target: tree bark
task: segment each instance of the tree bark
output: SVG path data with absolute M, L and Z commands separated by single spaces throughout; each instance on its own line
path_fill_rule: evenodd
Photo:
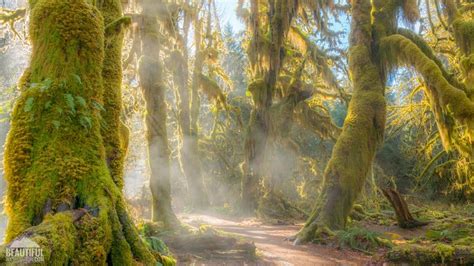
M 373 38 L 371 28 L 371 13 L 372 8 L 370 0 L 353 0 L 352 5 L 352 19 L 349 56 L 349 66 L 354 86 L 354 91 L 341 134 L 337 141 L 324 175 L 323 193 L 319 198 L 311 216 L 297 236 L 296 243 L 308 241 L 316 237 L 316 234 L 327 229 L 344 229 L 347 218 L 357 197 L 360 193 L 366 177 L 372 164 L 377 146 L 383 141 L 386 111 L 386 105 L 384 95 L 384 85 L 378 65 L 374 60 L 374 55 L 371 48 Z
M 421 222 L 413 218 L 413 217 L 404 198 L 399 194 L 399 192 L 394 189 L 390 188 L 381 188 L 384 195 L 388 200 L 392 206 L 395 212 L 397 221 L 399 226 L 406 229 L 411 228 L 422 226 L 428 224 L 425 222 Z
M 5 176 L 8 183 L 6 203 L 6 209 L 9 219 L 6 235 L 6 243 L 26 236 L 35 241 L 45 251 L 45 264 L 118 265 L 130 265 L 136 261 L 148 265 L 157 263 L 155 258 L 139 236 L 126 210 L 120 184 L 112 177 L 107 164 L 107 155 L 100 129 L 101 125 L 100 109 L 105 95 L 102 76 L 104 59 L 108 58 L 104 51 L 104 19 L 97 7 L 84 0 L 31 0 L 30 32 L 32 47 L 32 54 L 29 68 L 25 72 L 19 85 L 21 93 L 12 114 L 12 125 L 5 148 Z
M 145 118 L 148 147 L 148 161 L 150 172 L 150 187 L 152 195 L 152 221 L 162 221 L 167 227 L 172 227 L 178 225 L 178 220 L 172 209 L 171 202 L 170 169 L 170 163 L 169 159 L 170 155 L 167 130 L 167 108 L 165 98 L 166 89 L 163 80 L 163 67 L 161 62 L 160 53 L 161 49 L 159 27 L 156 14 L 153 8 L 157 5 L 156 1 L 150 0 L 144 0 L 142 4 L 142 19 L 140 27 L 140 35 L 142 43 L 142 55 L 140 59 L 139 71 L 140 83 L 146 103 L 146 113 Z
M 251 20 L 253 32 L 249 54 L 250 63 L 255 72 L 254 81 L 248 86 L 248 90 L 252 95 L 254 104 L 247 129 L 244 145 L 245 158 L 242 164 L 241 191 L 241 203 L 243 211 L 248 212 L 253 212 L 258 205 L 258 200 L 262 193 L 260 182 L 265 171 L 264 167 L 264 163 L 267 144 L 270 140 L 269 135 L 271 126 L 270 109 L 273 103 L 273 94 L 275 90 L 275 85 L 279 75 L 283 61 L 284 55 L 282 48 L 293 17 L 293 13 L 289 5 L 288 1 L 272 0 L 268 2 L 269 6 L 268 13 L 268 30 L 270 33 L 270 47 L 266 51 L 257 45 L 261 40 L 260 31 L 262 26 L 259 22 L 259 1 L 251 1 Z M 268 58 L 268 66 L 262 66 L 260 62 L 261 58 Z
M 199 159 L 198 148 L 198 126 L 197 121 L 199 114 L 200 103 L 198 92 L 198 78 L 202 70 L 201 43 L 201 23 L 197 14 L 194 19 L 196 51 L 196 55 L 194 67 L 191 86 L 188 81 L 190 75 L 188 64 L 187 39 L 189 26 L 191 22 L 185 15 L 184 27 L 184 38 L 179 32 L 178 25 L 175 25 L 175 38 L 177 45 L 177 49 L 173 51 L 170 57 L 172 65 L 173 81 L 178 90 L 179 102 L 179 122 L 182 145 L 180 151 L 180 164 L 188 185 L 188 199 L 193 208 L 201 209 L 209 206 L 209 199 L 204 185 L 201 166 Z
M 106 161 L 111 175 L 114 181 L 121 190 L 123 187 L 123 169 L 125 157 L 128 146 L 128 141 L 129 133 L 128 129 L 120 119 L 122 107 L 121 93 L 122 77 L 122 65 L 121 58 L 124 33 L 122 29 L 124 24 L 130 24 L 130 18 L 122 17 L 122 4 L 120 0 L 109 0 L 107 1 L 100 1 L 97 5 L 104 18 L 105 31 L 104 56 L 104 61 L 102 71 L 103 87 L 103 106 L 105 110 L 101 115 L 106 126 L 101 127 L 101 131 L 106 152 Z

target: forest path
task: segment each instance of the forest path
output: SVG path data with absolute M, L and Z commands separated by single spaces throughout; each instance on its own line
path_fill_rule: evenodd
M 203 214 L 181 214 L 179 219 L 183 222 L 193 226 L 210 225 L 219 230 L 240 236 L 247 241 L 254 243 L 257 248 L 258 259 L 253 261 L 240 261 L 232 258 L 206 259 L 200 259 L 191 263 L 180 263 L 178 260 L 178 265 L 293 265 L 297 266 L 304 265 L 366 265 L 371 258 L 360 253 L 354 252 L 347 250 L 339 250 L 334 248 L 312 244 L 295 246 L 290 242 L 284 239 L 296 234 L 302 225 L 266 225 L 254 219 L 222 218 L 217 215 Z

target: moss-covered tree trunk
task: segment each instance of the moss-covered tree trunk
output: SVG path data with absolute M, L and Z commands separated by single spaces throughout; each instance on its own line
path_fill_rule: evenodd
M 249 53 L 250 62 L 253 68 L 260 70 L 255 73 L 254 81 L 248 86 L 248 90 L 252 95 L 254 104 L 247 129 L 244 147 L 245 155 L 245 159 L 242 165 L 241 194 L 241 203 L 244 211 L 253 211 L 257 208 L 260 191 L 260 183 L 261 179 L 265 173 L 264 164 L 267 143 L 270 141 L 269 136 L 271 124 L 270 111 L 273 101 L 273 94 L 275 90 L 275 85 L 279 75 L 284 55 L 282 51 L 284 41 L 294 14 L 290 7 L 290 1 L 282 0 L 272 0 L 268 2 L 268 28 L 270 39 L 269 47 L 260 47 L 259 44 L 262 40 L 261 31 L 259 1 L 251 1 L 251 18 L 253 33 Z M 268 58 L 268 66 L 262 66 L 258 58 Z
M 191 86 L 190 125 L 189 131 L 185 130 L 183 135 L 184 162 L 183 167 L 185 170 L 188 186 L 188 191 L 190 198 L 190 202 L 194 208 L 202 209 L 208 207 L 210 204 L 204 183 L 198 145 L 199 141 L 199 124 L 200 102 L 199 87 L 204 61 L 202 47 L 202 18 L 195 16 L 193 24 L 194 28 L 194 41 L 195 53 L 193 71 Z
M 459 81 L 456 76 L 448 73 L 444 66 L 424 40 L 406 29 L 399 29 L 397 34 L 392 34 L 380 39 L 379 51 L 388 65 L 396 66 L 405 65 L 413 68 L 423 77 L 426 84 L 426 93 L 429 98 L 443 146 L 447 152 L 456 151 L 459 155 L 459 159 L 465 167 L 459 168 L 459 172 L 467 178 L 466 186 L 471 186 L 474 169 L 472 162 L 474 158 L 474 50 L 474 21 L 472 17 L 472 6 L 468 3 L 457 2 L 450 0 L 443 0 L 446 13 L 448 18 L 449 28 L 452 32 L 457 50 L 457 56 L 460 60 L 461 71 Z
M 260 179 L 263 173 L 262 168 L 265 156 L 265 149 L 268 137 L 269 127 L 268 109 L 271 104 L 271 92 L 264 82 L 254 81 L 255 82 L 249 85 L 249 91 L 253 90 L 253 86 L 255 86 L 256 94 L 266 94 L 265 101 L 260 102 L 254 98 L 254 109 L 251 111 L 249 123 L 247 127 L 246 136 L 244 144 L 245 159 L 242 165 L 241 196 L 242 209 L 249 212 L 254 211 L 257 207 L 260 190 Z
M 372 8 L 370 0 L 353 0 L 352 5 L 352 19 L 349 56 L 349 64 L 351 76 L 354 86 L 354 91 L 342 131 L 333 150 L 332 156 L 325 171 L 323 193 L 319 198 L 311 216 L 297 236 L 296 242 L 304 242 L 315 238 L 319 232 L 329 229 L 343 229 L 354 202 L 361 190 L 374 158 L 377 145 L 381 143 L 383 138 L 386 111 L 384 93 L 384 83 L 373 53 L 371 47 L 373 41 L 371 19 L 371 13 Z
M 11 127 L 5 149 L 5 176 L 8 183 L 6 205 L 9 221 L 5 242 L 27 237 L 39 244 L 44 253 L 45 264 L 103 265 L 107 263 L 115 265 L 130 265 L 135 261 L 150 265 L 157 261 L 140 238 L 127 212 L 120 185 L 115 183 L 108 168 L 106 150 L 100 128 L 108 125 L 101 121 L 100 112 L 104 105 L 103 64 L 108 57 L 104 52 L 104 19 L 97 7 L 84 0 L 30 0 L 31 11 L 30 28 L 32 51 L 30 66 L 25 72 L 19 85 L 21 93 L 13 112 Z M 101 3 L 105 5 L 113 2 L 106 1 Z
M 184 15 L 183 28 L 184 33 L 180 35 L 180 29 L 178 24 L 174 24 L 175 30 L 175 34 L 176 48 L 170 56 L 171 67 L 173 74 L 173 81 L 178 91 L 179 113 L 179 122 L 181 142 L 180 157 L 180 165 L 187 181 L 188 199 L 192 206 L 199 209 L 209 206 L 208 196 L 204 186 L 202 172 L 198 152 L 197 121 L 200 105 L 196 82 L 199 81 L 195 78 L 200 76 L 193 76 L 191 86 L 188 81 L 190 74 L 188 63 L 189 58 L 187 48 L 189 29 L 191 22 L 198 23 L 195 25 L 195 39 L 198 38 L 196 47 L 196 55 L 199 56 L 200 48 L 201 23 L 197 14 L 192 22 L 190 15 Z M 202 58 L 197 58 L 194 68 L 198 69 L 193 71 L 200 72 L 199 67 L 202 69 Z
M 140 83 L 146 103 L 146 113 L 145 117 L 148 146 L 148 158 L 150 170 L 150 187 L 152 194 L 152 221 L 162 221 L 167 227 L 176 226 L 178 221 L 172 209 L 171 202 L 171 196 L 169 159 L 170 154 L 167 131 L 167 108 L 165 98 L 166 88 L 163 81 L 163 69 L 160 54 L 161 48 L 159 27 L 156 14 L 156 1 L 150 0 L 144 0 L 142 3 L 142 25 L 140 25 L 140 36 L 142 43 L 142 54 L 139 69 Z
M 104 45 L 104 61 L 102 70 L 103 86 L 103 106 L 105 111 L 101 113 L 104 122 L 106 126 L 101 127 L 101 131 L 106 152 L 106 161 L 112 177 L 119 188 L 123 188 L 123 168 L 125 156 L 128 146 L 128 141 L 129 133 L 128 129 L 120 119 L 122 104 L 121 95 L 122 73 L 122 65 L 121 58 L 124 33 L 122 28 L 124 24 L 129 24 L 130 18 L 122 17 L 122 4 L 120 0 L 108 0 L 104 1 L 98 1 L 97 6 L 104 18 L 104 24 L 106 27 Z

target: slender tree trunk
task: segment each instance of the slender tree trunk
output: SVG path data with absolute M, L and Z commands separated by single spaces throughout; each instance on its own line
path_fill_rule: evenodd
M 146 103 L 146 108 L 147 112 L 145 117 L 148 146 L 148 161 L 150 169 L 150 187 L 152 194 L 152 221 L 161 221 L 169 227 L 178 225 L 178 220 L 172 209 L 171 203 L 170 170 L 170 152 L 168 143 L 167 126 L 167 108 L 165 98 L 166 89 L 163 80 L 163 69 L 160 56 L 161 47 L 159 38 L 160 34 L 155 9 L 157 2 L 152 0 L 144 0 L 142 4 L 142 24 L 140 30 L 140 35 L 142 42 L 142 54 L 139 69 L 140 83 Z
M 194 22 L 195 31 L 194 29 L 196 48 L 196 55 L 191 86 L 189 84 L 188 79 L 190 75 L 188 64 L 187 42 L 188 40 L 187 35 L 190 21 L 184 21 L 185 36 L 184 37 L 177 33 L 175 38 L 177 42 L 178 50 L 173 51 L 172 62 L 174 84 L 178 88 L 179 102 L 179 121 L 182 144 L 180 151 L 180 162 L 182 170 L 186 178 L 188 191 L 188 200 L 194 208 L 201 209 L 209 206 L 209 201 L 203 180 L 201 164 L 199 159 L 198 142 L 198 122 L 200 103 L 198 91 L 198 79 L 202 69 L 202 58 L 200 49 L 201 45 L 201 23 L 196 15 Z
M 296 242 L 303 242 L 315 238 L 317 233 L 329 229 L 343 229 L 354 202 L 361 191 L 365 179 L 368 174 L 373 161 L 377 145 L 382 143 L 385 123 L 386 109 L 384 94 L 384 84 L 377 63 L 373 61 L 374 55 L 371 48 L 373 38 L 371 28 L 371 13 L 372 8 L 370 0 L 352 0 L 352 23 L 349 56 L 349 64 L 351 75 L 354 85 L 354 91 L 342 132 L 336 143 L 331 158 L 325 171 L 323 193 L 319 198 L 311 216 L 297 236 Z
M 262 175 L 262 166 L 264 162 L 265 154 L 265 149 L 268 136 L 269 121 L 268 116 L 267 107 L 256 107 L 251 112 L 249 124 L 247 128 L 246 136 L 244 146 L 245 160 L 242 166 L 241 197 L 242 210 L 250 212 L 256 210 L 260 191 L 260 178 Z M 262 89 L 269 91 L 264 86 Z
M 106 1 L 99 1 L 98 7 L 104 18 L 104 25 L 108 27 L 105 32 L 105 55 L 102 73 L 104 87 L 103 100 L 103 106 L 105 110 L 101 115 L 106 126 L 101 127 L 101 131 L 106 152 L 106 161 L 112 177 L 119 188 L 123 188 L 123 166 L 128 144 L 129 130 L 120 119 L 122 107 L 121 93 L 122 75 L 122 66 L 121 57 L 124 34 L 122 29 L 122 25 L 127 18 L 122 18 L 122 4 L 120 0 L 108 0 Z
M 106 164 L 106 151 L 100 130 L 101 124 L 99 114 L 104 95 L 102 83 L 103 64 L 107 57 L 104 53 L 104 19 L 95 6 L 84 0 L 31 0 L 30 32 L 32 45 L 32 55 L 30 65 L 19 84 L 21 95 L 17 101 L 12 116 L 12 125 L 5 148 L 5 174 L 8 185 L 6 208 L 9 218 L 6 242 L 27 237 L 38 244 L 43 250 L 45 264 L 116 265 L 130 265 L 136 262 L 155 264 L 156 260 L 139 236 L 127 212 L 120 185 L 115 183 Z M 4 260 L 4 250 L 0 254 L 0 261 Z
M 185 162 L 183 166 L 186 174 L 190 199 L 192 206 L 199 209 L 208 207 L 210 203 L 208 197 L 204 184 L 198 146 L 199 136 L 199 124 L 198 126 L 200 108 L 199 81 L 203 66 L 203 54 L 201 42 L 202 26 L 201 18 L 196 17 L 194 21 L 194 31 L 195 55 L 192 79 L 191 88 L 190 122 L 189 131 L 184 131 L 183 142 L 184 156 L 183 158 Z

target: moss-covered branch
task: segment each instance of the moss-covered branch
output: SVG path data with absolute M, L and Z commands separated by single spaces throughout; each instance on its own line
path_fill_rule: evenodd
M 466 90 L 465 85 L 458 81 L 453 74 L 449 73 L 448 72 L 440 60 L 436 56 L 434 52 L 431 47 L 427 44 L 425 40 L 415 33 L 407 29 L 399 28 L 397 33 L 403 36 L 410 40 L 417 45 L 420 50 L 430 59 L 435 62 L 438 67 L 446 80 L 453 86 L 459 89 Z M 392 55 L 392 57 L 396 57 L 399 55 Z
M 132 21 L 132 18 L 127 16 L 123 16 L 123 17 L 118 18 L 115 20 L 106 25 L 105 30 L 106 35 L 109 35 L 120 34 L 120 33 L 124 27 L 126 27 L 130 25 Z
M 393 60 L 391 64 L 400 65 L 406 65 L 415 68 L 424 78 L 426 83 L 431 87 L 435 89 L 441 105 L 444 112 L 450 113 L 462 123 L 468 126 L 471 137 L 474 136 L 474 103 L 468 97 L 464 91 L 453 86 L 449 82 L 444 76 L 442 71 L 435 62 L 431 59 L 413 42 L 409 39 L 399 34 L 395 34 L 382 39 L 379 50 L 384 52 L 387 60 Z M 389 55 L 397 55 L 395 58 Z
M 321 112 L 310 106 L 305 102 L 301 102 L 296 106 L 294 114 L 294 118 L 297 123 L 301 126 L 309 129 L 318 135 L 322 138 L 329 138 L 335 140 L 338 138 L 341 132 L 341 129 L 334 125 L 329 115 Z

